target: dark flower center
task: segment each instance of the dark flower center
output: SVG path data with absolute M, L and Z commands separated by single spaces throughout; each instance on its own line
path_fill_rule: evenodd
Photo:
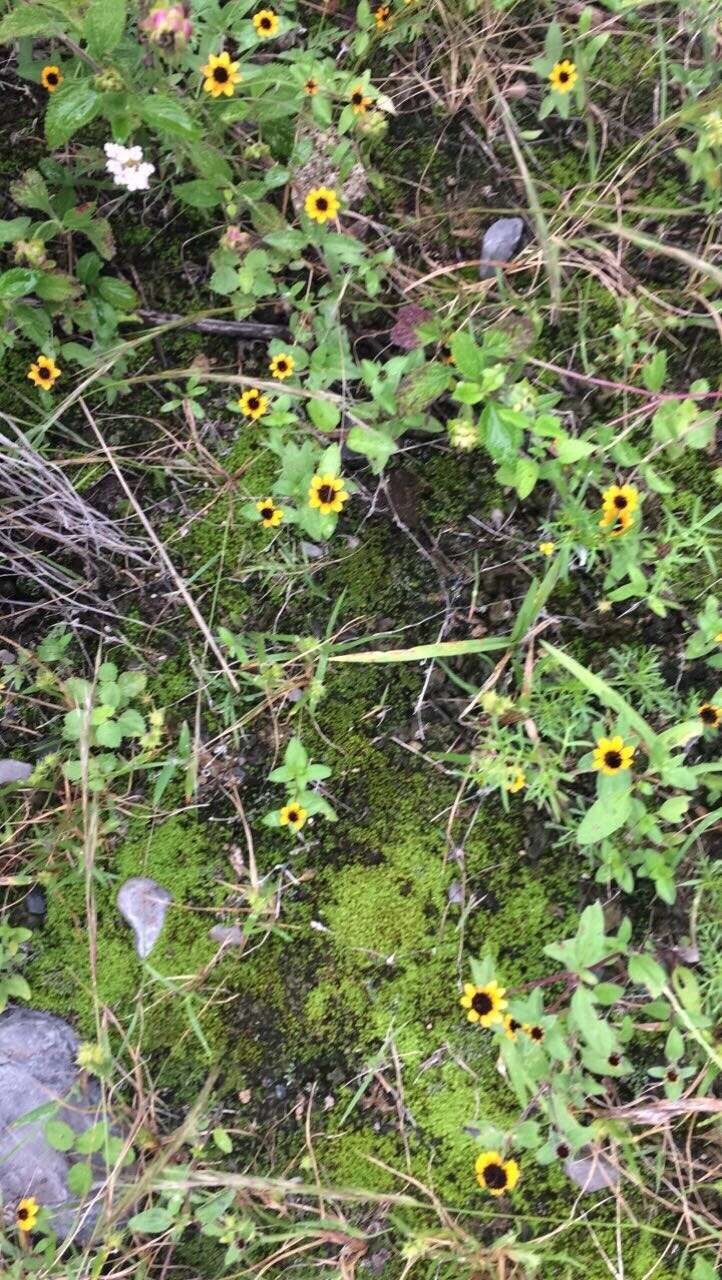
M 567 1144 L 563 1143 L 558 1143 L 556 1150 L 556 1154 L 559 1158 L 564 1159 L 568 1157 L 570 1153 L 570 1149 Z
M 276 370 L 281 373 L 286 372 L 288 367 L 286 361 L 282 359 L 278 359 L 276 363 Z
M 352 94 L 352 98 L 351 100 L 353 105 L 360 105 L 363 101 L 363 96 L 361 92 L 357 91 Z
M 29 1211 L 26 1207 L 19 1207 L 17 1213 L 17 1221 L 23 1222 L 27 1220 L 30 1216 Z
M 666 1076 L 668 1081 L 673 1083 L 678 1080 L 678 1075 L 677 1071 L 672 1068 L 667 1070 Z
M 318 491 L 318 495 L 321 502 L 325 504 L 330 504 L 334 502 L 336 497 L 336 491 L 331 485 L 325 484 L 320 487 Z
M 219 83 L 226 83 L 229 77 L 229 73 L 227 68 L 222 66 L 216 66 L 213 71 L 213 78 Z
M 309 79 L 306 83 L 305 88 L 307 93 L 315 93 L 317 86 L 315 80 Z
M 260 25 L 262 29 L 266 30 L 270 29 L 271 25 L 272 25 L 271 21 L 267 16 L 261 19 Z
M 604 761 L 608 768 L 616 770 L 622 767 L 622 756 L 618 751 L 613 750 L 605 752 Z
M 614 501 L 614 505 L 617 510 L 622 510 L 626 508 L 628 504 L 628 499 L 623 495 L 620 494 L 615 496 Z
M 511 1017 L 508 1022 L 508 1027 L 511 1032 L 516 1033 L 519 1029 L 521 1025 L 518 1021 Z
M 718 718 L 717 713 L 713 707 L 709 706 L 701 709 L 700 716 L 704 723 L 715 725 Z
M 507 1184 L 508 1178 L 505 1170 L 500 1163 L 493 1163 L 486 1166 L 482 1175 L 486 1186 L 495 1190 L 503 1189 Z
M 39 367 L 38 372 L 39 376 L 44 379 L 50 378 L 51 374 L 50 368 L 44 365 Z
M 247 401 L 247 406 L 250 410 L 255 411 L 259 408 L 260 402 L 258 396 L 250 396 Z
M 290 809 L 288 813 L 288 818 L 290 823 L 294 823 L 297 822 L 299 817 L 298 810 L 294 809 Z
M 46 77 L 47 83 L 53 85 L 57 84 L 58 80 L 58 76 L 56 72 L 47 72 Z
M 619 1054 L 613 1052 L 608 1059 L 609 1065 L 616 1068 L 621 1062 L 621 1058 Z
M 532 1026 L 529 1033 L 532 1039 L 536 1041 L 542 1041 L 544 1037 L 544 1031 L 542 1027 L 538 1026 Z
M 264 519 L 271 519 L 274 513 L 274 508 L 270 506 L 262 508 L 260 515 Z
M 560 71 L 558 77 L 560 83 L 566 83 L 569 78 L 569 73 L 566 71 Z
M 472 999 L 471 1006 L 474 1011 L 481 1016 L 488 1014 L 493 1008 L 493 1002 L 490 996 L 485 992 L 476 992 Z
M 318 211 L 325 212 L 328 208 L 328 202 L 327 197 L 321 196 L 316 199 L 316 207 Z

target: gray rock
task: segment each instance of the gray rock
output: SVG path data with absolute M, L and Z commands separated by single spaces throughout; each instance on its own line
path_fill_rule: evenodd
M 522 237 L 525 224 L 521 217 L 498 218 L 485 232 L 482 243 L 481 254 L 482 262 L 479 269 L 479 279 L 493 278 L 498 268 L 494 263 L 507 262 L 514 256 Z
M 0 762 L 0 785 L 13 782 L 24 781 L 33 773 L 33 766 L 24 762 L 7 759 L 2 759 Z
M 599 1152 L 590 1152 L 590 1154 L 580 1154 L 575 1157 L 570 1157 L 564 1163 L 564 1169 L 568 1176 L 585 1193 L 590 1193 L 616 1186 L 619 1181 L 619 1171 L 606 1156 Z
M 147 957 L 152 950 L 161 932 L 168 906 L 172 901 L 172 894 L 165 888 L 150 878 L 134 877 L 124 883 L 117 894 L 117 905 L 120 912 L 134 930 L 136 942 L 136 951 L 141 958 Z
M 46 1114 L 34 1120 L 22 1120 L 41 1107 L 57 1104 L 53 1117 L 63 1121 L 79 1134 L 104 1118 L 98 1082 L 81 1079 L 76 1066 L 77 1038 L 68 1024 L 53 1015 L 22 1008 L 10 1008 L 0 1015 L 0 1202 L 13 1209 L 21 1198 L 32 1195 L 49 1213 L 53 1228 L 61 1238 L 71 1236 L 80 1245 L 88 1241 L 101 1215 L 100 1192 L 106 1180 L 106 1172 L 101 1155 L 92 1158 L 94 1179 L 87 1202 L 80 1203 L 68 1190 L 68 1173 L 74 1162 L 87 1158 L 54 1149 L 45 1138 L 45 1127 L 51 1115 Z

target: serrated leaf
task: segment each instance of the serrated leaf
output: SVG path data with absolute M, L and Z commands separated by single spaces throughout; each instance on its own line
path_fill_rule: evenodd
M 91 0 L 84 19 L 84 33 L 90 53 L 96 58 L 103 59 L 114 50 L 122 38 L 126 19 L 126 0 Z
M 168 95 L 157 94 L 142 98 L 137 107 L 146 125 L 159 132 L 182 138 L 190 139 L 197 137 L 198 129 L 191 117 L 179 100 Z M 204 173 L 204 177 L 212 177 L 211 173 Z M 218 154 L 210 150 L 209 155 L 214 156 Z M 196 161 L 196 153 L 194 152 L 194 164 Z M 104 4 L 105 0 L 99 2 Z
M 57 17 L 48 10 L 40 5 L 30 4 L 18 4 L 13 11 L 5 16 L 0 23 L 0 44 L 16 39 L 39 35 L 47 37 L 57 34 L 59 30 Z
M 88 79 L 64 84 L 51 98 L 46 111 L 45 122 L 46 141 L 51 148 L 57 147 L 68 141 L 73 135 L 94 119 L 101 109 L 102 99 L 92 86 Z

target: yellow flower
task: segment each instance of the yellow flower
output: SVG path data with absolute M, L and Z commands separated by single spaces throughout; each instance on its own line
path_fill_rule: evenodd
M 256 389 L 250 389 L 243 393 L 238 402 L 238 406 L 243 414 L 245 416 L 254 420 L 259 418 L 267 412 L 269 405 L 268 398 Z
M 255 14 L 252 19 L 253 25 L 257 35 L 261 38 L 270 38 L 276 35 L 279 25 L 279 19 L 276 13 L 272 10 L 264 9 Z
M 285 514 L 281 508 L 277 508 L 271 498 L 256 502 L 256 509 L 259 513 L 263 527 L 275 527 L 280 524 Z
M 510 1014 L 506 1013 L 503 1018 L 504 1035 L 512 1041 L 516 1040 L 517 1033 L 521 1028 L 521 1024 Z
M 28 371 L 27 377 L 38 387 L 51 390 L 56 380 L 61 376 L 61 370 L 55 363 L 53 358 L 39 355 Z
M 605 529 L 610 537 L 618 537 L 626 533 L 633 526 L 634 522 L 633 516 L 629 514 L 625 509 L 617 514 L 611 514 L 605 511 L 602 518 L 599 523 L 600 528 Z M 614 527 L 609 527 L 612 523 Z
M 526 780 L 525 775 L 522 769 L 518 769 L 512 780 L 506 784 L 506 789 L 508 793 L 515 794 L 526 786 Z
M 360 84 L 355 86 L 350 95 L 350 102 L 354 114 L 361 114 L 365 113 L 372 102 L 372 98 L 364 94 L 363 85 Z
M 207 64 L 201 68 L 201 73 L 206 77 L 203 83 L 203 89 L 214 98 L 224 95 L 229 96 L 234 95 L 235 85 L 240 81 L 241 76 L 238 70 L 239 63 L 232 61 L 228 52 L 224 51 L 219 55 L 210 55 Z
M 715 635 L 714 639 L 715 643 L 722 643 L 722 631 L 721 631 Z
M 549 79 L 552 90 L 561 94 L 566 94 L 572 90 L 577 80 L 577 71 L 574 63 L 568 60 L 563 60 L 555 65 L 549 75 Z
M 610 739 L 602 737 L 598 741 L 593 753 L 593 767 L 608 776 L 612 776 L 631 767 L 635 752 L 635 748 L 624 744 L 622 737 L 616 736 Z
M 492 1195 L 498 1197 L 509 1191 L 513 1190 L 519 1179 L 519 1167 L 516 1161 L 511 1159 L 505 1161 L 498 1152 L 488 1151 L 479 1155 L 475 1162 L 475 1168 L 477 1179 L 480 1185 Z
M 540 1043 L 544 1040 L 545 1034 L 544 1028 L 537 1024 L 523 1024 L 522 1030 L 536 1043 Z
M 374 17 L 377 30 L 390 30 L 393 25 L 390 6 L 386 5 L 382 5 L 374 11 Z
M 501 1022 L 502 1012 L 506 1007 L 508 1002 L 504 999 L 505 989 L 500 987 L 495 979 L 482 986 L 478 986 L 468 983 L 464 984 L 464 992 L 460 999 L 461 1006 L 467 1010 L 467 1021 L 478 1023 L 481 1027 L 488 1027 L 497 1022 Z
M 722 721 L 722 709 L 713 704 L 706 703 L 699 706 L 698 713 L 705 727 L 713 729 L 717 729 Z
M 602 493 L 603 524 L 611 524 L 624 513 L 628 516 L 632 515 L 638 504 L 639 494 L 635 486 L 627 484 L 621 486 L 613 485 Z
M 304 93 L 310 96 L 313 96 L 318 93 L 320 87 L 317 81 L 313 77 L 309 77 L 305 82 L 304 87 Z
M 279 822 L 281 826 L 288 825 L 292 830 L 297 831 L 302 828 L 308 815 L 306 810 L 297 803 L 290 803 L 282 808 L 279 815 Z
M 41 70 L 40 82 L 49 93 L 55 92 L 62 82 L 64 78 L 58 66 L 54 65 L 47 65 Z
M 441 347 L 441 358 L 442 362 L 451 365 L 455 365 L 456 362 L 450 346 L 446 344 Z
M 556 545 L 553 541 L 546 541 L 539 544 L 538 549 L 541 554 L 545 556 L 550 556 L 554 553 Z
M 308 217 L 312 220 L 322 224 L 329 220 L 337 217 L 341 205 L 335 192 L 332 188 L 321 187 L 310 190 L 305 199 L 304 208 Z
M 344 504 L 349 499 L 349 493 L 345 491 L 343 478 L 334 476 L 330 474 L 314 475 L 308 494 L 309 505 L 313 508 L 318 508 L 322 515 L 341 512 Z
M 269 366 L 271 376 L 279 380 L 283 380 L 291 376 L 295 367 L 295 363 L 294 359 L 290 354 L 282 353 L 272 357 Z
M 39 1213 L 39 1206 L 36 1200 L 32 1197 L 21 1199 L 17 1207 L 16 1214 L 16 1225 L 18 1230 L 28 1232 L 33 1230 Z

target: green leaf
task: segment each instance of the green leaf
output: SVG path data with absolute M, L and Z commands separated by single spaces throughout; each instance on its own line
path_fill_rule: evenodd
M 545 641 L 540 641 L 541 647 L 580 681 L 582 685 L 595 695 L 600 702 L 624 717 L 629 725 L 650 748 L 655 746 L 656 736 L 647 723 L 621 695 L 598 676 L 561 650 Z
M 45 122 L 45 132 L 48 145 L 52 148 L 58 147 L 69 140 L 75 133 L 92 121 L 101 109 L 102 99 L 92 86 L 89 80 L 82 80 L 65 83 L 51 98 L 46 111 Z
M 181 202 L 198 209 L 208 209 L 217 206 L 221 201 L 221 194 L 213 184 L 204 179 L 195 179 L 187 182 L 173 185 L 173 192 Z
M 155 1234 L 164 1232 L 174 1224 L 174 1218 L 166 1209 L 156 1206 L 133 1216 L 128 1223 L 130 1230 L 146 1234 Z
M 482 350 L 476 343 L 470 334 L 462 331 L 454 335 L 450 342 L 451 353 L 454 359 L 454 364 L 461 377 L 470 382 L 479 382 L 486 363 Z
M 340 409 L 337 404 L 324 400 L 312 399 L 307 402 L 307 412 L 311 420 L 319 430 L 326 431 L 335 429 L 339 424 L 341 417 Z
M 233 1143 L 228 1133 L 223 1128 L 215 1128 L 212 1133 L 214 1144 L 225 1154 L 231 1154 L 233 1147 Z
M 8 303 L 21 298 L 33 292 L 38 278 L 38 273 L 21 267 L 15 267 L 0 274 L 0 301 Z
M 7 994 L 15 998 L 27 1000 L 31 999 L 31 989 L 26 979 L 19 974 L 11 974 L 5 981 L 5 987 Z
M 21 178 L 10 184 L 10 196 L 19 206 L 40 210 L 52 218 L 53 212 L 45 182 L 39 171 L 34 169 L 29 169 L 22 174 Z
M 514 483 L 518 496 L 522 499 L 526 498 L 533 491 L 539 475 L 539 464 L 529 457 L 519 457 L 516 463 L 514 475 Z
M 159 94 L 142 98 L 137 106 L 145 124 L 158 132 L 181 138 L 191 139 L 197 136 L 197 127 L 188 113 L 179 100 L 168 95 Z M 231 176 L 229 166 L 225 162 L 221 174 L 221 181 L 229 181 Z M 215 177 L 213 173 L 204 171 L 203 176 L 207 178 Z M 221 159 L 218 154 L 209 149 L 208 155 Z M 193 157 L 196 164 L 196 154 L 194 150 Z M 106 0 L 100 0 L 100 4 L 105 4 Z
M 57 34 L 59 30 L 57 17 L 40 5 L 30 4 L 18 4 L 13 11 L 5 16 L 0 23 L 0 43 L 31 36 L 41 35 L 48 37 Z
M 93 216 L 93 209 L 82 209 L 72 208 L 64 214 L 63 224 L 66 228 L 82 233 L 105 260 L 112 258 L 115 252 L 115 245 L 112 230 L 110 224 L 106 218 Z
M 31 222 L 30 218 L 25 216 L 7 220 L 0 219 L 0 244 L 13 242 L 25 236 Z
M 123 737 L 137 737 L 142 735 L 145 731 L 145 721 L 142 715 L 136 709 L 128 708 L 121 715 L 117 721 L 117 725 Z
M 453 379 L 453 375 L 448 365 L 431 361 L 419 369 L 413 371 L 403 383 L 399 397 L 399 404 L 402 414 L 413 414 L 421 411 L 447 391 Z
M 328 661 L 334 663 L 387 663 L 421 661 L 433 658 L 444 658 L 499 650 L 507 647 L 509 643 L 508 637 L 487 637 L 479 639 L 444 641 L 402 649 L 379 650 L 337 655 L 332 655 Z
M 98 281 L 96 287 L 99 296 L 116 310 L 124 312 L 134 311 L 138 304 L 138 296 L 133 288 L 123 280 L 115 277 L 101 276 Z
M 44 1127 L 44 1136 L 51 1147 L 56 1150 L 65 1152 L 71 1149 L 75 1142 L 76 1135 L 73 1129 L 66 1123 L 59 1119 L 55 1118 L 47 1121 Z
M 671 823 L 679 823 L 686 814 L 690 804 L 690 797 L 686 796 L 676 796 L 668 799 L 660 808 L 657 812 L 657 817 Z
M 92 1126 L 78 1136 L 75 1145 L 76 1150 L 80 1153 L 85 1154 L 91 1154 L 100 1150 L 104 1145 L 106 1141 L 108 1131 L 106 1122 L 102 1121 Z
M 628 790 L 612 802 L 606 798 L 598 798 L 585 815 L 577 831 L 577 840 L 580 845 L 595 844 L 606 838 L 624 824 L 629 814 L 632 793 Z
M 115 721 L 109 720 L 104 723 L 99 725 L 96 730 L 96 739 L 99 745 L 105 746 L 114 749 L 120 745 L 123 735 L 119 726 Z
M 103 59 L 114 50 L 122 38 L 126 19 L 126 0 L 92 0 L 85 14 L 84 31 L 89 51 L 94 58 Z
M 367 457 L 375 474 L 380 474 L 383 470 L 391 456 L 397 451 L 397 445 L 384 431 L 368 427 L 353 427 L 348 434 L 346 442 L 348 448 Z
M 80 1199 L 83 1199 L 88 1193 L 92 1185 L 93 1177 L 92 1169 L 90 1164 L 85 1162 L 80 1162 L 72 1165 L 68 1172 L 67 1181 L 69 1191 Z
M 637 985 L 646 986 L 653 998 L 657 998 L 665 988 L 667 981 L 667 977 L 663 968 L 649 955 L 637 954 L 629 957 L 628 968 L 630 980 Z
M 559 462 L 564 465 L 572 464 L 588 456 L 594 452 L 596 446 L 588 441 L 570 437 L 560 441 L 556 450 L 556 455 Z
M 81 291 L 76 280 L 71 276 L 59 271 L 41 273 L 38 279 L 35 290 L 38 297 L 45 301 L 56 302 L 63 302 L 77 296 Z

